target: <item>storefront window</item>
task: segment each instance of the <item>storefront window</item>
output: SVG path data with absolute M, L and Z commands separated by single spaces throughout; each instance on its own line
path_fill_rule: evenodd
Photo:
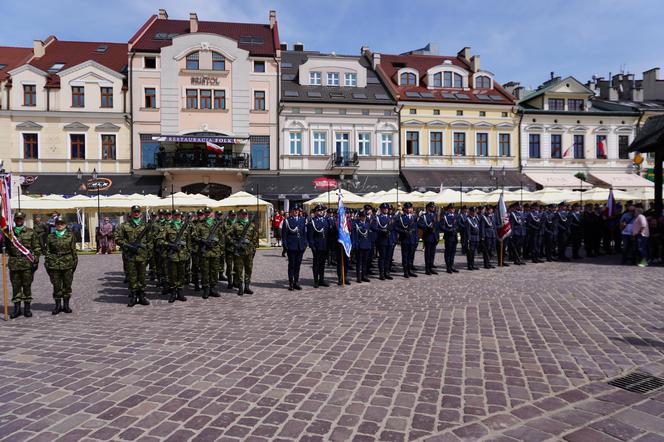
M 156 169 L 156 155 L 159 149 L 160 145 L 159 141 L 155 141 L 151 138 L 158 135 L 150 134 L 140 134 L 141 144 L 141 168 L 150 169 Z

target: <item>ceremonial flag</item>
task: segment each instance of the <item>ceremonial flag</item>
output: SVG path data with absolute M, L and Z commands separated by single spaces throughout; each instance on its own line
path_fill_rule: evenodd
M 600 139 L 597 143 L 598 150 L 601 158 L 606 158 L 605 142 L 604 139 Z
M 572 147 L 571 145 L 570 147 L 569 147 L 565 150 L 563 154 L 563 158 L 566 158 L 571 151 Z
M 21 253 L 26 256 L 31 263 L 34 259 L 30 251 L 22 245 L 18 239 L 13 234 L 13 221 L 10 202 L 11 200 L 11 174 L 0 175 L 0 230 L 3 236 L 9 239 L 12 245 Z
M 346 255 L 350 257 L 352 245 L 350 235 L 350 230 L 347 218 L 346 219 L 345 209 L 342 198 L 342 194 L 340 190 L 338 193 L 338 242 L 342 244 L 344 248 Z
M 498 205 L 499 217 L 499 223 L 497 231 L 498 237 L 501 241 L 511 235 L 511 225 L 509 219 L 509 215 L 506 208 L 503 196 L 501 193 Z
M 208 150 L 219 154 L 224 153 L 224 147 L 208 141 L 207 143 L 206 141 L 206 146 Z
M 609 217 L 613 216 L 614 213 L 616 208 L 615 205 L 615 201 L 613 193 L 612 188 L 610 188 L 607 204 L 608 215 Z

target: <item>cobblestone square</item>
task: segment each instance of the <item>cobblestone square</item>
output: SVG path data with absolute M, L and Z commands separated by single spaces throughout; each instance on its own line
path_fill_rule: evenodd
M 82 256 L 74 283 L 72 314 L 51 315 L 51 287 L 42 267 L 35 276 L 33 316 L 0 323 L 0 438 L 13 441 L 134 440 L 141 441 L 268 440 L 347 441 L 566 440 L 571 441 L 664 440 L 664 390 L 648 394 L 631 393 L 606 384 L 609 379 L 637 369 L 664 376 L 664 307 L 662 297 L 664 270 L 660 267 L 638 268 L 617 265 L 618 258 L 604 257 L 572 263 L 552 263 L 432 276 L 357 284 L 348 287 L 312 288 L 309 251 L 302 270 L 303 291 L 286 291 L 286 260 L 277 249 L 259 251 L 254 264 L 254 295 L 241 297 L 224 290 L 221 298 L 205 300 L 187 288 L 188 301 L 169 304 L 152 286 L 149 295 L 151 306 L 128 308 L 120 255 Z M 329 280 L 335 282 L 334 269 L 328 268 Z

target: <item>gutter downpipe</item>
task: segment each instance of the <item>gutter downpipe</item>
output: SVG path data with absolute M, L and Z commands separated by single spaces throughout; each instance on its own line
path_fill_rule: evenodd
M 133 125 L 134 121 L 133 116 L 133 61 L 136 54 L 133 50 L 130 58 L 129 69 L 129 110 L 130 141 L 130 173 L 133 174 L 134 170 L 134 166 L 133 162 L 134 156 L 134 140 Z M 125 101 L 126 104 L 126 98 Z

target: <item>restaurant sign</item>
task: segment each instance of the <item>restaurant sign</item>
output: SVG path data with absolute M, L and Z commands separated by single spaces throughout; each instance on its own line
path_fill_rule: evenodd
M 112 184 L 112 180 L 108 178 L 98 178 L 96 179 L 92 179 L 88 180 L 85 184 L 85 189 L 88 191 L 102 191 L 111 188 Z
M 195 77 L 191 77 L 191 85 L 216 86 L 219 85 L 219 79 L 215 77 L 205 76 L 193 76 Z
M 217 144 L 236 144 L 241 143 L 245 140 L 239 138 L 229 137 L 218 137 L 212 136 L 208 137 L 188 136 L 160 136 L 156 137 L 153 137 L 153 140 L 163 142 L 170 142 L 193 143 L 205 143 L 209 142 Z

